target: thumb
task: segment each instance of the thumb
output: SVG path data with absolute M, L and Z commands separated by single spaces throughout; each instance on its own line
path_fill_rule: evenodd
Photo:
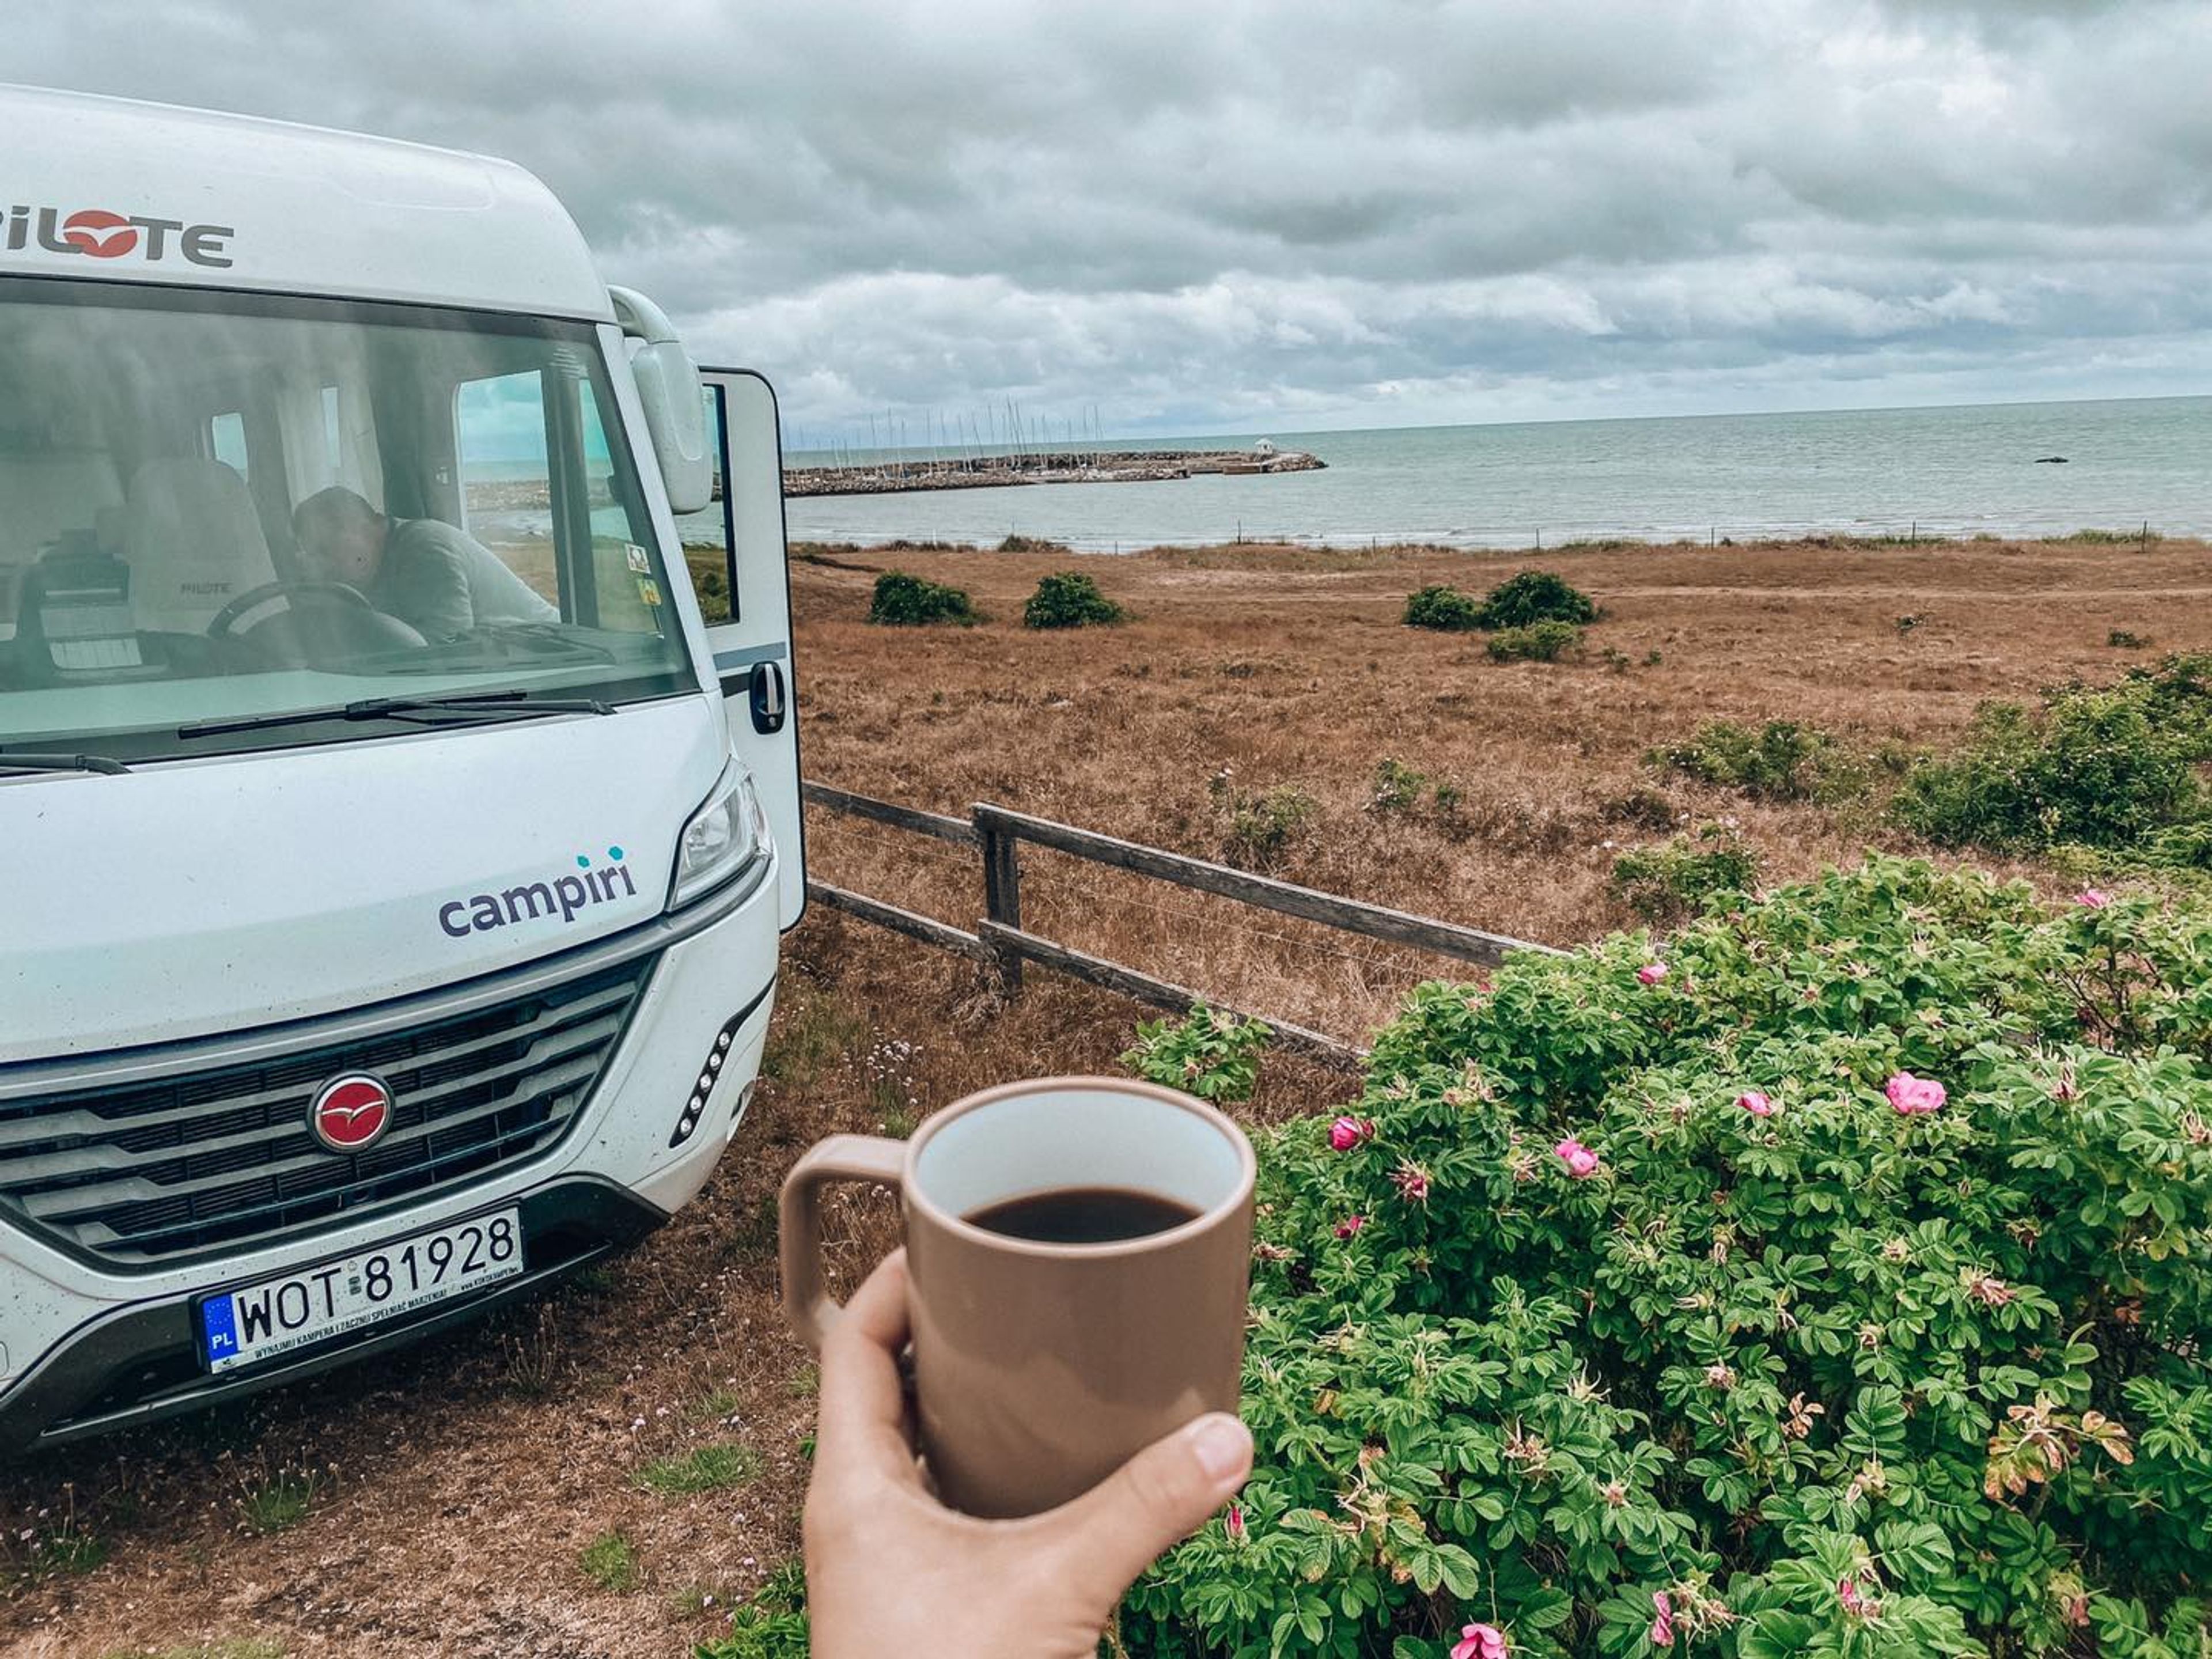
M 1064 1505 L 1048 1517 L 1066 1586 L 1104 1614 L 1157 1557 L 1187 1536 L 1243 1484 L 1252 1465 L 1253 1444 L 1249 1432 L 1237 1417 L 1218 1412 L 1199 1418 L 1141 1451 L 1090 1492 Z

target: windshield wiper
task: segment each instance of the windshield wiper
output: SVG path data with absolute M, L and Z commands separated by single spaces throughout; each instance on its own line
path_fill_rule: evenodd
M 49 772 L 76 772 L 114 775 L 125 775 L 131 769 L 123 763 L 107 757 L 89 754 L 12 753 L 0 752 L 0 772 L 45 773 Z
M 468 724 L 485 724 L 568 714 L 613 714 L 615 706 L 596 698 L 542 698 L 520 688 L 424 697 L 375 697 L 331 708 L 228 720 L 192 722 L 176 728 L 180 740 L 335 720 L 355 721 L 388 720 L 434 726 Z

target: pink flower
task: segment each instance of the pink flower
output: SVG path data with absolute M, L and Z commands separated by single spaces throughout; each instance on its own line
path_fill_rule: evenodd
M 1424 1203 L 1430 1194 L 1430 1176 L 1419 1166 L 1409 1163 L 1401 1163 L 1392 1174 L 1391 1180 L 1402 1196 L 1409 1202 Z
M 1482 1623 L 1473 1623 L 1462 1627 L 1462 1640 L 1449 1649 L 1449 1659 L 1507 1659 L 1509 1650 L 1505 1636 L 1493 1626 Z
M 1664 964 L 1656 961 L 1648 963 L 1638 969 L 1637 977 L 1639 982 L 1647 987 L 1656 985 L 1664 981 L 1668 971 Z
M 2082 907 L 2093 909 L 2100 909 L 2111 903 L 2111 895 L 2104 890 L 2087 887 L 2075 896 L 2075 902 Z
M 1776 1109 L 1769 1097 L 1761 1091 L 1749 1091 L 1738 1095 L 1735 1103 L 1736 1106 L 1753 1115 L 1761 1119 L 1771 1116 Z
M 1656 1614 L 1649 1630 L 1649 1639 L 1655 1647 L 1672 1647 L 1674 1637 L 1670 1596 L 1665 1591 L 1655 1592 L 1653 1599 Z
M 1340 1152 L 1347 1151 L 1373 1138 L 1376 1131 L 1373 1121 L 1346 1115 L 1338 1117 L 1332 1125 L 1329 1133 L 1329 1143 L 1332 1148 Z
M 1578 1180 L 1586 1178 L 1595 1173 L 1599 1166 L 1598 1155 L 1578 1140 L 1571 1137 L 1559 1143 L 1554 1149 L 1555 1154 L 1563 1161 L 1571 1176 Z
M 1350 1239 L 1365 1225 L 1365 1217 L 1355 1214 L 1348 1217 L 1336 1225 L 1334 1235 L 1342 1241 Z
M 1885 1086 L 1886 1096 L 1894 1109 L 1901 1115 L 1916 1115 L 1931 1114 L 1943 1108 L 1948 1097 L 1944 1086 L 1938 1081 L 1917 1078 L 1908 1072 L 1899 1072 L 1890 1079 Z
M 1248 1534 L 1243 1512 L 1239 1504 L 1231 1502 L 1224 1522 L 1224 1533 L 1230 1542 L 1241 1544 L 1246 1541 Z

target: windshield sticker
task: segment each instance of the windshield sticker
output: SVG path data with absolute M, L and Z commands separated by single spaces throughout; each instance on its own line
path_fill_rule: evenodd
M 556 915 L 564 926 L 574 921 L 580 912 L 596 905 L 638 896 L 620 845 L 607 848 L 611 865 L 595 871 L 588 856 L 578 854 L 574 861 L 580 873 L 517 885 L 498 893 L 482 893 L 443 902 L 437 912 L 441 930 L 453 939 Z
M 656 607 L 662 604 L 662 596 L 658 584 L 649 577 L 638 577 L 636 583 L 640 599 L 647 606 Z
M 629 571 L 641 575 L 648 575 L 651 570 L 650 560 L 646 549 L 634 543 L 626 543 L 623 547 Z
M 126 216 L 102 208 L 86 208 L 67 212 L 55 207 L 17 204 L 8 210 L 4 245 L 9 251 L 21 251 L 29 245 L 34 230 L 38 247 L 50 252 L 114 260 L 137 253 L 147 263 L 163 262 L 173 254 L 191 264 L 211 268 L 230 268 L 234 263 L 225 245 L 236 234 L 236 228 L 146 216 Z

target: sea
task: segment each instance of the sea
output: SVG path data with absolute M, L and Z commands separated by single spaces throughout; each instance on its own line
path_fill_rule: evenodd
M 1318 455 L 1327 467 L 1308 472 L 790 499 L 787 512 L 790 539 L 871 543 L 908 538 L 994 544 L 1012 533 L 1103 552 L 1238 539 L 1348 545 L 1401 542 L 1516 548 L 1614 537 L 1715 541 L 1820 533 L 2040 536 L 2085 529 L 2212 535 L 2212 396 L 1770 414 L 1524 422 L 1307 433 L 1278 430 L 1060 446 L 1061 449 L 1248 448 L 1261 441 Z M 829 454 L 788 453 L 787 465 L 828 463 Z M 914 459 L 955 452 L 912 449 Z

